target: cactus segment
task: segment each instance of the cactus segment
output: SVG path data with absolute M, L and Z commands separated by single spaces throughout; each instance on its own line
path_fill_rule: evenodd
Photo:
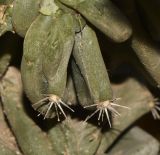
M 81 73 L 80 70 L 77 65 L 74 59 L 74 57 L 71 61 L 72 72 L 74 85 L 75 85 L 75 89 L 79 103 L 84 107 L 85 105 L 89 105 L 93 104 L 93 100 L 92 100 L 90 95 L 89 90 L 86 83 L 84 78 Z
M 97 113 L 99 112 L 98 121 L 102 121 L 102 123 L 104 119 L 104 115 L 106 115 L 110 126 L 111 128 L 111 123 L 108 110 L 109 111 L 112 112 L 113 115 L 116 116 L 120 116 L 120 113 L 115 109 L 112 107 L 119 107 L 129 109 L 127 106 L 123 106 L 121 105 L 115 104 L 116 101 L 120 99 L 121 98 L 117 98 L 109 101 L 109 100 L 95 104 L 92 103 L 94 103 L 92 99 L 91 101 L 91 95 L 90 97 L 89 91 L 84 79 L 79 70 L 78 67 L 74 61 L 73 59 L 72 62 L 72 68 L 74 80 L 77 94 L 80 104 L 84 106 L 84 107 L 85 108 L 91 108 L 96 107 L 97 109 L 89 116 L 84 120 L 87 121 Z M 85 106 L 88 104 L 93 104 L 91 105 Z
M 45 79 L 46 77 L 47 85 L 47 89 L 45 94 L 50 95 L 46 99 L 50 101 L 50 105 L 45 116 L 47 118 L 53 117 L 52 116 L 52 111 L 56 111 L 58 118 L 58 122 L 59 120 L 59 111 L 56 109 L 59 108 L 63 115 L 66 117 L 66 115 L 61 107 L 62 105 L 73 111 L 72 109 L 68 107 L 68 105 L 63 102 L 62 99 L 63 98 L 66 86 L 67 76 L 67 68 L 74 42 L 74 35 L 75 33 L 73 27 L 73 19 L 71 15 L 69 14 L 63 14 L 54 19 L 54 23 L 55 23 L 51 28 L 49 32 L 49 34 L 45 42 L 44 41 L 43 49 L 42 68 Z M 45 102 L 45 98 L 43 101 Z
M 46 90 L 47 81 L 46 81 L 44 75 L 43 77 L 42 64 L 42 51 L 43 53 L 42 46 L 44 42 L 45 42 L 48 35 L 48 30 L 52 24 L 52 17 L 48 16 L 39 15 L 36 19 L 32 24 L 29 29 L 25 37 L 24 42 L 24 51 L 21 66 L 22 80 L 25 92 L 27 96 L 30 100 L 32 103 L 32 104 L 37 102 L 43 98 Z M 39 106 L 34 106 L 35 110 L 36 109 L 39 107 L 38 111 L 42 111 L 45 106 L 40 108 Z
M 69 105 L 76 105 L 77 103 L 77 97 L 75 88 L 73 80 L 73 77 L 70 75 L 69 74 L 67 81 L 66 87 L 63 99 L 65 103 L 67 103 Z
M 8 128 L 8 123 L 7 125 L 6 119 L 4 115 L 5 115 L 3 110 L 5 109 L 2 108 L 2 104 L 0 101 L 0 134 L 1 132 L 0 137 L 0 155 L 22 155 L 19 149 L 18 148 L 15 138 L 12 132 L 11 133 L 11 129 Z
M 53 148 L 55 148 L 57 153 L 57 155 L 62 154 L 62 155 L 66 154 L 71 155 L 94 155 L 97 150 L 100 144 L 102 137 L 102 135 L 100 131 L 97 127 L 93 125 L 88 123 L 84 123 L 84 122 L 78 119 L 72 118 L 68 116 L 68 119 L 63 121 L 62 123 L 58 123 L 57 125 L 52 128 L 49 129 L 48 134 L 52 143 Z
M 69 106 L 62 101 L 63 96 L 65 91 L 67 76 L 67 67 L 71 52 L 73 47 L 74 39 L 73 19 L 71 15 L 58 13 L 53 16 L 49 16 L 39 15 L 35 21 L 31 25 L 26 35 L 24 43 L 24 53 L 22 61 L 21 69 L 22 73 L 22 78 L 24 86 L 25 91 L 28 97 L 33 104 L 33 108 L 38 111 L 46 118 L 51 118 L 57 115 L 58 117 L 58 121 L 60 120 L 59 115 L 59 109 L 66 118 L 66 115 L 62 107 L 62 105 L 69 109 L 69 110 L 73 111 Z M 33 85 L 30 85 L 31 81 L 29 81 L 34 79 Z
M 92 29 L 88 26 L 86 25 L 82 31 L 81 33 L 77 33 L 75 37 L 75 43 L 73 52 L 73 56 L 75 60 L 76 64 L 74 62 L 73 65 L 73 74 L 78 98 L 83 107 L 86 108 L 96 107 L 96 110 L 88 117 L 87 117 L 85 121 L 89 119 L 95 114 L 99 111 L 98 121 L 102 120 L 103 122 L 104 113 L 107 117 L 107 119 L 111 127 L 110 117 L 109 119 L 109 117 L 108 110 L 115 114 L 115 115 L 119 115 L 119 113 L 112 107 L 114 106 L 118 106 L 120 105 L 114 103 L 114 101 L 113 96 L 107 71 L 103 60 L 99 46 L 96 35 Z M 127 108 L 128 107 L 122 106 L 119 107 Z M 76 66 L 77 63 L 77 68 Z
M 140 19 L 138 15 L 134 1 L 130 1 L 124 0 L 124 2 L 121 2 L 122 9 L 124 10 L 130 19 L 131 22 L 133 26 L 133 32 L 134 30 L 133 36 L 131 40 L 130 46 L 134 51 L 144 68 L 147 72 L 147 75 L 148 79 L 147 79 L 153 87 L 159 88 L 160 86 L 160 74 L 159 70 L 160 66 L 160 50 L 159 46 L 152 41 L 149 37 L 145 31 L 143 27 Z M 150 80 L 148 80 L 150 78 L 152 79 Z
M 146 114 L 151 110 L 150 103 L 150 101 L 153 101 L 153 97 L 152 95 L 145 86 L 141 85 L 138 81 L 133 78 L 130 78 L 120 84 L 113 84 L 112 87 L 114 92 L 116 96 L 121 96 L 123 100 L 119 100 L 118 102 L 120 106 L 121 105 L 125 102 L 125 106 L 130 107 L 129 113 L 128 111 L 124 111 L 123 109 L 119 109 L 119 111 L 122 111 L 123 110 L 123 112 L 120 117 L 113 117 L 112 122 L 112 128 L 111 130 L 104 133 L 102 139 L 101 143 L 98 150 L 96 154 L 99 155 L 100 155 L 110 147 L 119 137 L 126 128 L 128 128 L 136 121 L 141 117 Z M 129 88 L 133 88 L 134 85 L 134 90 Z M 117 132 L 117 131 L 121 131 L 122 132 Z M 127 93 L 126 91 L 127 89 Z
M 15 29 L 16 33 L 18 33 L 20 36 L 25 37 L 25 35 L 31 24 L 36 18 L 37 17 L 39 13 L 39 9 L 41 0 L 14 0 L 13 7 L 12 21 L 14 29 Z
M 86 23 L 85 19 L 78 13 L 77 14 L 76 10 L 74 10 L 68 7 L 62 3 L 57 0 L 55 0 L 56 5 L 60 8 L 61 8 L 61 11 L 62 9 L 65 13 L 69 13 L 73 15 L 72 16 L 74 19 L 74 28 L 76 33 L 80 32 L 85 27 Z
M 33 155 L 51 155 L 55 154 L 53 150 L 52 149 L 51 144 L 47 137 L 44 133 L 26 113 L 23 106 L 23 97 L 22 99 L 23 93 L 21 80 L 21 76 L 18 70 L 13 67 L 10 67 L 5 76 L 2 82 L 1 92 L 2 100 L 5 112 L 7 116 L 8 121 L 14 134 L 21 149 L 24 154 Z
M 132 29 L 129 23 L 126 18 L 125 18 L 117 7 L 109 0 L 66 0 L 60 0 L 62 3 L 76 10 L 80 13 L 90 22 L 100 30 L 108 37 L 112 40 L 116 42 L 122 42 L 126 40 L 130 37 L 132 33 Z
M 67 68 L 69 60 L 73 46 L 74 42 L 74 31 L 72 25 L 73 27 L 73 19 L 71 15 L 67 14 L 62 14 L 61 16 L 55 19 L 54 23 L 55 23 L 51 28 L 49 32 L 49 34 L 43 46 L 43 58 L 42 67 L 44 75 L 48 83 L 48 88 L 47 92 L 48 94 L 52 94 L 52 93 L 60 97 L 60 98 L 63 96 L 66 84 L 67 76 Z
M 102 57 L 98 42 L 96 35 L 92 29 L 88 26 L 86 25 L 83 30 L 82 32 L 76 34 L 75 39 L 75 43 L 73 51 L 73 56 L 84 78 L 90 93 L 92 99 L 94 103 L 98 102 L 99 101 L 112 100 L 112 91 L 109 80 L 108 74 Z

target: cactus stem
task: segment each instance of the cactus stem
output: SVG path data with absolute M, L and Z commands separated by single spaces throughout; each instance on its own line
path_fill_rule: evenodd
M 130 109 L 129 107 L 120 105 L 115 103 L 115 101 L 119 100 L 121 98 L 114 98 L 116 99 L 104 101 L 99 103 L 83 107 L 85 108 L 94 107 L 92 106 L 97 106 L 97 109 L 90 115 L 85 119 L 85 123 L 87 121 L 92 117 L 98 112 L 99 112 L 98 119 L 98 121 L 102 120 L 103 123 L 104 118 L 104 114 L 106 115 L 110 128 L 112 127 L 109 115 L 109 114 L 108 110 L 109 111 L 115 116 L 120 116 L 120 113 L 115 109 L 112 107 L 114 106 L 123 108 Z
M 62 113 L 66 119 L 67 117 L 62 107 L 62 105 L 64 106 L 73 112 L 75 111 L 71 108 L 65 103 L 61 100 L 62 99 L 57 96 L 58 95 L 50 94 L 45 94 L 46 97 L 39 101 L 34 104 L 33 103 L 33 107 L 37 105 L 40 105 L 41 106 L 43 102 L 45 104 L 47 101 L 48 106 L 47 110 L 45 110 L 41 112 L 37 115 L 39 116 L 45 112 L 44 119 L 46 119 L 49 113 L 53 106 L 55 107 L 55 111 L 58 118 L 57 121 L 60 121 L 59 113 L 60 114 Z M 60 113 L 59 111 L 60 109 Z

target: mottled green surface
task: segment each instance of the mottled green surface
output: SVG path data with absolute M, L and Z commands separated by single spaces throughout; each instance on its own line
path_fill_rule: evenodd
M 100 130 L 95 126 L 79 120 L 68 117 L 66 120 L 61 123 L 58 124 L 52 128 L 48 131 L 48 134 L 52 142 L 52 146 L 56 149 L 57 153 L 57 155 L 66 155 L 64 154 L 71 155 L 93 155 L 96 151 L 98 148 L 99 144 L 101 140 L 101 135 L 102 137 Z
M 46 94 L 53 94 L 58 96 L 62 99 L 65 90 L 67 77 L 67 68 L 69 60 L 73 46 L 74 42 L 74 37 L 73 20 L 72 16 L 69 14 L 58 15 L 58 17 L 55 17 L 54 23 L 49 31 L 49 35 L 48 35 L 43 47 L 42 52 L 43 50 L 43 58 L 42 67 L 44 75 L 48 83 Z
M 29 27 L 34 20 L 35 20 L 39 13 L 40 1 L 42 0 L 14 0 L 13 7 L 12 20 L 13 26 L 16 32 L 17 33 L 21 36 L 24 37 Z
M 132 0 L 130 1 L 124 0 L 119 3 L 119 4 L 122 9 L 128 16 L 129 17 L 133 27 L 133 35 L 130 46 L 134 51 L 139 59 L 139 60 L 144 67 L 146 71 L 150 74 L 155 83 L 154 82 L 153 84 L 151 79 L 149 82 L 156 87 L 159 87 L 160 83 L 160 76 L 159 72 L 160 64 L 160 58 L 159 60 L 160 54 L 160 49 L 158 45 L 150 39 L 143 26 L 142 27 L 142 23 L 137 13 L 137 11 L 135 7 L 135 2 Z M 147 73 L 146 76 L 148 76 Z
M 18 148 L 14 137 L 10 130 L 8 125 L 5 119 L 5 118 L 2 107 L 2 103 L 0 103 L 0 134 L 1 132 L 0 137 L 0 155 L 19 155 L 17 154 L 21 155 L 21 154 Z
M 113 149 L 106 155 L 158 155 L 159 149 L 159 142 L 153 137 L 141 129 L 137 127 L 135 127 L 130 130 L 123 136 L 121 138 L 117 143 Z
M 115 41 L 116 42 L 122 42 L 126 40 L 131 36 L 132 30 L 130 25 L 126 18 L 125 18 L 117 7 L 109 0 L 66 0 L 59 0 L 63 3 L 73 8 L 79 12 L 90 22 L 99 29 L 111 39 Z
M 107 71 L 103 60 L 98 42 L 96 35 L 92 29 L 88 26 L 86 25 L 82 31 L 81 33 L 76 34 L 75 41 L 74 49 L 73 52 L 73 56 L 80 70 L 80 71 L 84 78 L 89 91 L 90 96 L 94 104 L 95 103 L 96 103 L 113 99 L 112 98 L 112 91 Z
M 101 155 L 102 152 L 106 151 L 122 133 L 132 124 L 139 118 L 145 114 L 150 111 L 151 107 L 150 106 L 151 101 L 153 105 L 153 98 L 151 94 L 146 88 L 146 87 L 142 85 L 137 81 L 133 79 L 128 79 L 123 83 L 119 85 L 113 85 L 112 84 L 114 93 L 117 97 L 121 97 L 121 99 L 118 103 L 118 104 L 127 106 L 131 109 L 115 108 L 120 112 L 121 116 L 113 118 L 112 121 L 112 128 L 108 131 L 103 133 L 103 139 L 99 148 L 97 155 Z M 134 89 L 132 89 L 133 87 L 134 85 Z
M 71 63 L 72 67 L 72 74 L 73 78 L 74 82 L 73 80 L 75 87 L 75 89 L 79 103 L 83 106 L 90 105 L 88 104 L 93 104 L 93 101 L 90 95 L 90 93 L 84 78 L 81 73 L 74 59 L 73 59 Z
M 77 97 L 74 84 L 73 81 L 73 77 L 70 75 L 69 74 L 67 81 L 65 92 L 63 98 L 64 102 L 70 105 L 71 104 L 72 105 L 76 105 L 78 101 L 77 102 Z
M 52 149 L 51 145 L 47 137 L 41 130 L 26 113 L 24 109 L 23 108 L 23 97 L 22 99 L 23 92 L 22 88 L 21 77 L 19 71 L 12 67 L 10 67 L 2 82 L 1 91 L 2 100 L 4 108 L 8 121 L 20 147 L 24 154 L 31 155 L 53 155 L 54 153 Z
M 134 155 L 139 154 L 152 155 L 156 155 L 158 150 L 158 142 L 141 131 L 128 130 L 136 121 L 151 110 L 154 116 L 160 117 L 156 111 L 160 110 L 158 103 L 154 98 L 150 92 L 151 90 L 154 95 L 159 96 L 159 91 L 153 89 L 160 85 L 159 74 L 160 54 L 159 45 L 151 39 L 158 40 L 158 26 L 152 13 L 145 12 L 145 7 L 137 7 L 136 0 L 113 0 L 113 2 L 108 0 L 20 0 L 15 0 L 12 6 L 9 0 L 0 0 L 0 35 L 2 35 L 0 43 L 0 90 L 2 102 L 3 113 L 7 119 L 9 127 L 13 132 L 22 153 L 26 155 L 104 155 L 106 150 L 112 155 L 125 154 Z M 18 46 L 12 53 L 12 44 L 17 44 L 15 40 L 4 39 L 6 35 L 11 33 L 3 34 L 8 31 L 17 33 L 24 38 L 24 44 L 21 68 L 23 90 L 19 71 L 12 67 L 7 67 L 10 63 L 19 67 L 21 52 Z M 10 139 L 3 133 L 7 131 L 8 126 L 3 129 L 3 123 L 0 127 L 0 154 L 10 155 L 10 153 L 17 153 L 17 143 L 14 150 L 4 139 Z M 66 113 L 64 106 L 71 110 L 67 105 L 72 107 L 75 113 Z M 118 107 L 115 103 L 130 107 L 130 110 Z M 84 108 L 85 105 L 93 106 L 97 111 Z M 148 79 L 150 85 L 146 88 L 144 78 Z M 39 113 L 39 118 L 34 117 L 38 113 L 32 109 L 32 105 Z M 120 96 L 121 100 L 119 100 L 107 102 Z M 137 77 L 139 81 L 128 77 L 132 76 Z M 128 134 L 133 138 L 125 140 Z M 144 24 L 153 20 L 153 24 Z M 156 18 L 160 13 L 154 12 Z M 141 72 L 136 74 L 135 68 Z M 146 3 L 147 1 L 139 0 L 139 5 L 142 1 Z M 48 120 L 56 115 L 58 119 L 55 118 Z M 154 26 L 156 31 L 151 31 Z M 120 53 L 115 53 L 114 48 Z M 100 113 L 94 116 L 94 112 Z M 62 119 L 61 114 L 66 118 Z M 132 28 L 128 21 L 129 18 Z M 23 95 L 28 97 L 29 101 Z M 110 117 L 111 123 L 108 122 Z M 127 18 L 122 14 L 126 14 Z M 144 16 L 145 20 L 141 20 Z M 150 31 L 150 35 L 146 34 Z M 41 117 L 40 114 L 45 115 Z M 108 72 L 110 76 L 109 80 Z
M 43 76 L 42 69 L 42 50 L 43 44 L 46 40 L 48 33 L 47 33 L 52 23 L 52 18 L 49 16 L 47 16 L 39 15 L 35 21 L 32 24 L 26 35 L 24 42 L 24 48 L 22 61 L 21 66 L 21 70 L 23 85 L 25 92 L 27 96 L 33 104 L 34 103 L 35 103 L 44 97 L 45 96 L 41 95 L 45 93 L 45 87 L 44 85 L 46 84 Z

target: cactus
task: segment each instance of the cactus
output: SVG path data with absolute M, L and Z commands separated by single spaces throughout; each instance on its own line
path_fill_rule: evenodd
M 149 154 L 158 155 L 159 147 L 159 142 L 154 138 L 135 126 L 137 120 L 150 111 L 155 119 L 160 119 L 159 87 L 160 89 L 159 70 L 159 36 L 158 21 L 159 13 L 156 5 L 159 2 L 154 2 L 154 6 L 150 7 L 150 2 L 147 0 L 115 1 L 105 0 L 0 0 L 0 92 L 1 96 L 0 109 L 0 131 L 8 131 L 0 136 L 0 154 L 5 155 L 77 155 L 81 154 L 86 155 L 138 154 Z M 133 68 L 131 75 L 126 75 L 125 67 Z M 149 14 L 154 7 L 158 13 Z M 125 139 L 129 136 L 130 137 L 126 142 Z M 143 135 L 144 139 L 139 138 Z M 21 55 L 20 60 L 17 58 Z M 149 143 L 145 143 L 146 139 Z M 130 149 L 133 144 L 135 146 Z

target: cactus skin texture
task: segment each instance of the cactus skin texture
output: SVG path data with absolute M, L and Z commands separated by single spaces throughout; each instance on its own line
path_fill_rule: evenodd
M 104 33 L 108 37 L 116 42 L 122 42 L 126 40 L 130 37 L 132 33 L 132 29 L 126 18 L 122 15 L 119 9 L 114 6 L 110 0 L 81 0 L 83 1 L 77 0 L 71 0 L 73 1 L 67 0 L 59 0 L 63 3 L 73 8 L 79 12 L 89 21 Z
M 75 36 L 75 43 L 73 51 L 73 56 L 80 70 L 80 71 L 84 78 L 87 86 L 93 103 L 95 103 L 108 100 L 112 100 L 112 92 L 110 84 L 109 79 L 107 72 L 100 50 L 99 45 L 97 40 L 96 35 L 93 30 L 86 25 L 82 31 Z
M 68 104 L 69 105 L 76 105 L 78 101 L 77 102 L 77 97 L 75 88 L 73 80 L 73 77 L 70 75 L 69 74 L 67 81 L 65 92 L 63 98 L 64 102 Z
M 9 69 L 2 82 L 1 93 L 5 112 L 6 112 L 7 117 L 15 136 L 16 134 L 17 141 L 21 148 L 24 154 L 33 155 L 45 155 L 43 154 L 49 155 L 53 155 L 54 153 L 52 149 L 51 145 L 47 137 L 40 129 L 25 113 L 22 103 L 22 88 L 21 77 L 19 71 L 12 67 Z M 16 113 L 20 117 L 14 117 Z
M 67 78 L 67 68 L 72 49 L 73 48 L 74 40 L 73 20 L 72 16 L 69 14 L 62 14 L 58 15 L 58 18 L 54 20 L 55 24 L 51 28 L 50 34 L 47 39 L 43 46 L 44 50 L 43 55 L 42 69 L 48 85 L 47 86 L 46 95 L 49 97 L 47 98 L 50 102 L 48 104 L 48 108 L 45 115 L 45 118 L 49 117 L 53 117 L 51 113 L 56 112 L 58 117 L 58 122 L 59 120 L 59 110 L 58 112 L 57 107 L 63 114 L 66 118 L 66 116 L 61 106 L 63 105 L 64 106 L 71 110 L 62 100 L 64 95 L 66 86 Z
M 21 36 L 24 37 L 28 29 L 33 21 L 35 20 L 39 13 L 40 1 L 41 0 L 15 0 L 13 4 L 12 20 L 13 26 L 14 27 L 16 32 Z
M 149 154 L 157 155 L 160 145 L 158 141 L 144 132 L 137 128 L 133 127 L 137 120 L 150 111 L 155 119 L 160 119 L 160 105 L 159 101 L 160 87 L 160 73 L 159 68 L 160 64 L 158 20 L 159 12 L 155 15 L 149 13 L 152 8 L 148 6 L 149 1 L 138 0 L 112 0 L 114 1 L 106 0 L 0 0 L 0 94 L 1 98 L 0 103 L 0 133 L 8 130 L 14 134 L 6 135 L 0 134 L 0 155 L 91 155 L 111 155 L 124 154 L 127 152 L 132 155 L 144 155 L 145 150 Z M 149 143 L 140 140 L 135 133 L 146 136 Z M 6 137 L 15 139 L 11 142 L 5 140 Z M 131 137 L 124 141 L 127 136 Z M 128 149 L 133 145 L 132 149 Z
M 119 137 L 121 132 L 123 131 L 134 122 L 141 116 L 148 112 L 151 108 L 149 102 L 153 102 L 153 97 L 148 91 L 148 90 L 139 84 L 136 80 L 130 79 L 120 85 L 112 85 L 114 91 L 117 96 L 122 96 L 127 106 L 132 108 L 132 112 L 123 112 L 122 116 L 112 119 L 114 128 L 107 131 L 103 132 L 94 125 L 87 122 L 84 122 L 72 117 L 68 117 L 68 120 L 64 120 L 63 122 L 56 124 L 56 121 L 47 121 L 43 123 L 43 127 L 46 132 L 48 136 L 47 137 L 27 114 L 23 106 L 22 95 L 22 86 L 20 74 L 18 70 L 13 67 L 10 67 L 7 72 L 2 81 L 0 90 L 3 104 L 6 115 L 12 130 L 23 153 L 31 155 L 41 154 L 39 155 L 48 154 L 54 154 L 59 155 L 67 153 L 70 155 L 79 154 L 93 155 L 94 154 L 103 154 L 106 149 Z M 136 91 L 133 91 L 129 89 L 134 84 Z M 122 131 L 116 133 L 114 129 Z M 18 114 L 19 117 L 15 117 L 15 113 Z M 130 90 L 127 95 L 126 90 Z M 144 95 L 138 95 L 143 92 Z M 129 119 L 124 119 L 127 117 Z
M 74 40 L 74 31 L 72 30 L 73 20 L 71 15 L 67 14 L 62 14 L 58 19 L 54 21 L 56 25 L 52 25 L 50 32 L 50 34 L 44 44 L 43 61 L 42 67 L 44 75 L 48 83 L 48 89 L 46 93 L 50 94 L 54 94 L 60 97 L 62 97 L 63 96 L 66 84 L 67 76 L 67 68 L 69 60 L 73 46 Z M 66 26 L 63 25 L 66 24 Z
M 73 59 L 71 63 L 72 69 L 72 74 L 74 82 L 75 88 L 75 89 L 79 103 L 83 106 L 85 106 L 89 104 L 90 105 L 94 104 L 93 103 L 93 99 L 92 101 L 89 91 L 89 90 L 86 83 L 84 78 L 81 73 L 80 70 L 77 65 L 74 59 Z
M 10 129 L 9 129 L 5 119 L 5 115 L 4 117 L 3 112 L 2 103 L 0 103 L 0 133 L 1 131 L 0 138 L 0 154 L 3 155 L 19 155 L 17 154 L 21 155 L 21 153 L 18 148 L 15 138 Z
M 96 35 L 92 29 L 88 26 L 86 25 L 83 29 L 81 33 L 77 33 L 75 37 L 75 43 L 73 51 L 73 56 L 75 60 L 76 64 L 73 64 L 73 69 L 75 69 L 76 70 L 72 72 L 75 74 L 75 82 L 77 90 L 77 95 L 80 101 L 80 102 L 84 108 L 91 108 L 96 107 L 96 110 L 91 115 L 86 118 L 86 121 L 92 117 L 95 114 L 99 112 L 98 121 L 102 120 L 102 123 L 104 119 L 104 115 L 106 115 L 108 121 L 111 128 L 111 124 L 108 110 L 109 111 L 115 114 L 119 114 L 114 108 L 114 106 L 118 106 L 120 107 L 127 108 L 128 107 L 118 105 L 114 103 L 117 99 L 113 99 L 113 94 L 108 75 L 103 59 L 101 53 L 99 45 L 97 39 Z M 77 63 L 77 68 L 76 66 Z
M 143 27 L 137 12 L 135 3 L 133 0 L 129 2 L 124 0 L 123 0 L 121 4 L 119 4 L 122 9 L 130 19 L 131 22 L 133 26 L 133 31 L 134 31 L 130 46 L 133 49 L 139 60 L 149 75 L 146 75 L 151 77 L 151 80 L 149 80 L 150 84 L 151 84 L 155 87 L 159 87 L 160 83 L 159 68 L 160 64 L 159 59 L 159 53 L 160 49 L 158 45 L 150 39 L 148 34 L 145 31 Z
M 31 101 L 32 103 L 36 103 L 38 101 L 43 98 L 43 95 L 45 91 L 45 87 L 42 85 L 45 85 L 46 81 L 44 77 L 43 78 L 42 67 L 42 45 L 44 42 L 47 36 L 47 33 L 46 33 L 50 26 L 52 21 L 50 16 L 39 15 L 35 21 L 32 24 L 26 35 L 24 42 L 24 51 L 21 66 L 22 78 L 24 89 L 28 97 Z M 31 82 L 33 82 L 33 85 L 30 85 Z
M 99 129 L 93 125 L 91 124 L 85 123 L 82 121 L 68 117 L 68 120 L 66 120 L 60 124 L 58 124 L 52 128 L 48 130 L 48 135 L 50 138 L 51 139 L 53 148 L 56 148 L 57 152 L 57 154 L 63 154 L 76 155 L 74 154 L 92 155 L 96 152 L 99 146 L 101 141 L 102 135 Z M 61 139 L 58 137 L 62 137 Z M 57 139 L 57 141 L 54 140 Z M 74 145 L 75 147 L 72 146 Z

